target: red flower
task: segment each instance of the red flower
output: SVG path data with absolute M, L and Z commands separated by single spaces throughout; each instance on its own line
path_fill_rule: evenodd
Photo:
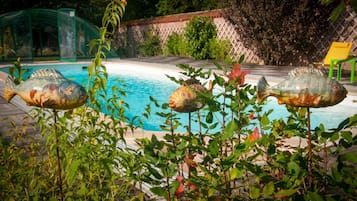
M 257 118 L 253 115 L 255 114 L 254 111 L 250 113 L 249 118 L 251 120 L 253 120 Z
M 188 184 L 188 189 L 191 191 L 198 191 L 198 190 L 197 186 L 190 182 Z
M 176 197 L 179 197 L 183 195 L 184 191 L 184 180 L 183 176 L 179 175 L 176 177 L 176 181 L 178 181 L 180 183 L 174 194 L 175 194 Z
M 259 130 L 256 126 L 255 128 L 251 134 L 249 135 L 248 140 L 250 142 L 252 142 L 259 139 Z
M 242 86 L 244 85 L 245 77 L 249 72 L 250 71 L 243 70 L 242 72 L 240 64 L 235 64 L 232 69 L 231 73 L 228 74 L 228 82 L 234 81 L 234 85 L 238 86 L 236 85 Z

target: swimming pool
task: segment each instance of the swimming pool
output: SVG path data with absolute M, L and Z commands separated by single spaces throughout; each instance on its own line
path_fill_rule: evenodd
M 109 86 L 117 83 L 116 80 L 118 77 L 126 83 L 127 87 L 127 97 L 122 99 L 126 102 L 130 104 L 130 108 L 125 114 L 129 119 L 135 116 L 140 116 L 144 113 L 146 105 L 150 103 L 150 96 L 154 97 L 160 104 L 167 103 L 170 95 L 179 85 L 169 80 L 166 75 L 177 77 L 181 75 L 177 68 L 165 68 L 165 66 L 158 67 L 151 65 L 145 65 L 139 62 L 122 62 L 109 62 L 105 64 L 109 75 L 108 82 Z M 311 109 L 312 113 L 311 118 L 311 123 L 312 129 L 322 123 L 323 123 L 327 129 L 336 128 L 341 121 L 357 113 L 357 104 L 352 102 L 357 97 L 348 96 L 345 100 L 338 105 L 326 108 L 315 108 Z M 87 70 L 81 67 L 88 66 L 88 63 L 78 63 L 74 64 L 48 64 L 31 66 L 32 71 L 28 72 L 30 75 L 35 69 L 42 68 L 54 67 L 60 71 L 66 78 L 73 79 L 80 83 L 87 78 Z M 274 97 L 268 97 L 269 104 L 265 105 L 263 110 L 275 109 L 269 119 L 278 119 L 282 117 L 287 117 L 289 114 L 284 105 L 279 105 Z M 164 123 L 164 119 L 154 114 L 161 110 L 152 106 L 152 115 L 149 120 L 144 119 L 144 129 L 152 131 L 161 131 L 160 125 Z M 179 114 L 178 116 L 183 120 L 182 124 L 187 125 L 188 114 Z M 198 131 L 198 124 L 193 122 L 192 127 L 193 132 Z M 186 131 L 185 127 L 181 127 L 178 131 Z M 1 71 L 9 72 L 7 68 L 2 68 Z

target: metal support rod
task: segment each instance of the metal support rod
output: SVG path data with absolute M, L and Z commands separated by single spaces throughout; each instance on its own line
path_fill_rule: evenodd
M 307 107 L 307 118 L 308 136 L 308 170 L 309 174 L 308 179 L 309 186 L 311 189 L 312 191 L 313 185 L 313 175 L 312 158 L 312 151 L 311 136 L 311 132 L 310 115 L 310 109 L 311 108 Z
M 53 110 L 54 118 L 54 122 L 55 140 L 56 150 L 57 162 L 57 166 L 58 180 L 59 194 L 59 200 L 62 201 L 64 200 L 63 191 L 63 187 L 62 189 L 63 184 L 62 184 L 61 161 L 60 156 L 59 143 L 57 129 L 57 111 L 55 110 Z
M 188 135 L 191 136 L 191 112 L 189 112 L 188 115 L 189 115 L 188 128 Z M 191 168 L 188 164 L 188 178 L 191 178 Z M 190 159 L 191 155 L 191 151 L 189 146 L 188 151 L 188 156 Z

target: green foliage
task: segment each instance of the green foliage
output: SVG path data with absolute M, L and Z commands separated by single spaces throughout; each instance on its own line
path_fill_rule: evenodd
M 220 40 L 215 38 L 211 40 L 210 41 L 210 57 L 219 60 L 223 60 L 228 56 L 229 56 L 230 51 L 232 47 L 232 46 L 229 40 Z
M 306 64 L 321 60 L 324 55 L 317 49 L 316 40 L 322 37 L 328 37 L 331 29 L 330 23 L 327 19 L 334 6 L 332 4 L 328 6 L 322 6 L 319 1 L 310 0 L 302 2 L 297 0 L 288 2 L 286 1 L 282 2 L 276 0 L 267 2 L 258 0 L 252 1 L 241 1 L 229 0 L 226 5 L 227 9 L 225 11 L 231 22 L 236 25 L 236 31 L 240 34 L 243 44 L 256 50 L 256 54 L 265 61 L 263 63 L 274 65 L 297 65 Z
M 175 56 L 187 56 L 189 55 L 188 51 L 189 45 L 187 44 L 190 44 L 186 38 L 182 35 L 175 33 L 174 33 L 169 36 L 165 45 L 164 51 L 164 55 Z M 228 57 L 229 57 L 229 53 L 232 47 L 229 40 L 220 40 L 215 37 L 210 40 L 209 39 L 207 50 L 208 48 L 208 58 L 214 58 L 212 59 L 222 60 L 222 61 Z
M 172 33 L 171 36 L 170 34 L 165 45 L 164 51 L 164 55 L 182 56 L 186 56 L 187 54 L 187 43 L 185 39 L 182 35 L 176 33 Z
M 156 114 L 167 119 L 161 127 L 166 133 L 162 140 L 154 136 L 150 139 L 138 139 L 142 154 L 140 161 L 144 163 L 139 182 L 143 181 L 152 185 L 151 192 L 170 200 L 247 200 L 251 199 L 264 200 L 349 200 L 356 196 L 356 182 L 353 176 L 346 180 L 347 174 L 355 175 L 356 160 L 355 153 L 345 150 L 357 144 L 357 138 L 353 136 L 349 128 L 357 125 L 356 115 L 343 121 L 338 128 L 330 132 L 325 131 L 322 125 L 313 131 L 313 176 L 314 180 L 313 187 L 309 187 L 308 179 L 309 174 L 307 165 L 308 157 L 308 148 L 301 144 L 289 144 L 284 141 L 298 138 L 305 143 L 307 139 L 307 108 L 301 108 L 287 107 L 291 115 L 286 119 L 270 120 L 270 111 L 263 112 L 264 103 L 258 104 L 255 97 L 256 87 L 246 84 L 237 86 L 234 82 L 228 82 L 216 73 L 193 68 L 187 65 L 180 65 L 183 75 L 193 79 L 199 79 L 204 83 L 213 78 L 213 85 L 221 90 L 213 94 L 205 92 L 198 95 L 207 105 L 200 112 L 192 113 L 189 121 L 197 123 L 200 128 L 196 131 L 188 130 L 187 134 L 174 132 L 183 121 L 178 121 L 177 114 L 169 109 L 166 103 L 160 105 L 152 98 L 155 105 L 163 110 Z M 331 156 L 338 156 L 330 172 L 326 165 L 328 158 L 327 154 Z M 230 66 L 215 64 L 226 75 L 230 74 L 232 70 Z M 259 139 L 251 139 L 251 135 L 256 129 L 259 133 Z M 326 147 L 327 140 L 333 143 L 333 147 Z M 171 77 L 171 80 L 179 84 L 181 81 Z M 185 185 L 182 191 L 180 185 Z M 243 79 L 238 76 L 237 81 Z M 184 178 L 181 184 L 180 177 Z
M 154 56 L 159 55 L 162 53 L 161 44 L 160 40 L 156 31 L 152 30 L 150 30 L 143 33 L 143 42 L 139 45 L 138 50 L 139 54 L 142 56 Z
M 340 1 L 338 5 L 336 5 L 334 9 L 332 11 L 329 18 L 328 19 L 333 22 L 335 22 L 346 9 L 346 6 L 349 5 L 353 9 L 356 14 L 357 12 L 357 0 L 346 0 L 344 1 Z M 320 0 L 321 4 L 327 6 L 331 4 L 334 4 L 334 1 L 330 0 Z M 354 38 L 356 40 L 357 38 L 357 34 Z
M 134 196 L 134 188 L 130 183 L 130 177 L 122 174 L 117 170 L 125 170 L 126 164 L 117 159 L 125 156 L 124 147 L 117 146 L 125 143 L 123 136 L 128 127 L 122 123 L 128 119 L 123 115 L 127 105 L 119 101 L 125 95 L 124 86 L 120 83 L 115 87 L 107 89 L 107 73 L 102 61 L 105 57 L 105 52 L 110 49 L 110 42 L 109 38 L 119 23 L 124 12 L 125 4 L 120 1 L 113 0 L 107 5 L 100 30 L 100 38 L 92 41 L 90 45 L 91 50 L 96 50 L 96 55 L 88 69 L 89 79 L 86 87 L 89 98 L 88 103 L 91 108 L 84 106 L 76 109 L 73 113 L 52 111 L 41 108 L 35 109 L 31 112 L 37 121 L 35 130 L 41 130 L 41 136 L 28 136 L 26 127 L 17 128 L 16 123 L 12 122 L 14 137 L 8 142 L 1 137 L 0 141 L 1 151 L 1 161 L 2 167 L 0 171 L 1 176 L 0 185 L 0 197 L 4 200 L 64 200 L 112 200 L 127 200 Z M 113 114 L 103 119 L 102 109 L 109 111 Z M 114 96 L 109 98 L 106 91 L 111 89 Z M 99 99 L 103 99 L 104 105 L 99 103 Z M 15 67 L 20 66 L 19 63 L 15 63 Z M 141 198 L 139 193 L 136 198 Z M 62 183 L 59 182 L 62 177 Z
M 353 10 L 357 13 L 357 0 L 352 0 L 346 1 L 346 0 L 344 1 L 340 1 L 338 5 L 334 8 L 330 15 L 329 20 L 334 21 L 332 22 L 336 21 L 341 14 L 342 12 L 346 10 L 346 5 L 350 5 Z M 321 4 L 324 5 L 329 5 L 334 3 L 334 1 L 332 0 L 320 0 Z
M 200 0 L 159 0 L 157 4 L 156 3 L 157 10 L 157 14 L 160 15 L 167 15 L 179 13 L 184 13 L 198 11 L 209 10 L 219 8 L 221 3 L 220 1 L 212 0 L 208 0 L 204 1 L 204 3 Z
M 216 27 L 211 19 L 207 17 L 203 16 L 195 16 L 190 20 L 186 26 L 185 31 L 185 36 L 188 44 L 188 49 L 187 49 L 190 56 L 191 56 L 195 59 L 206 59 L 210 58 L 210 40 L 214 39 L 216 37 L 217 33 Z
M 0 137 L 0 197 L 4 200 L 60 200 L 57 170 L 57 152 L 60 157 L 63 182 L 64 200 L 145 200 L 142 186 L 146 183 L 151 185 L 151 192 L 168 200 L 354 200 L 357 195 L 356 167 L 357 159 L 354 149 L 357 144 L 357 138 L 350 129 L 357 126 L 357 114 L 342 121 L 337 128 L 326 131 L 323 124 L 311 130 L 313 155 L 311 162 L 308 157 L 308 148 L 304 145 L 307 140 L 307 116 L 309 112 L 306 108 L 287 107 L 289 117 L 271 120 L 272 110 L 264 111 L 266 102 L 258 104 L 256 98 L 256 87 L 246 83 L 241 83 L 246 73 L 241 71 L 238 64 L 231 62 L 223 65 L 216 63 L 219 72 L 195 68 L 185 65 L 180 65 L 183 77 L 199 80 L 205 85 L 211 82 L 216 91 L 199 92 L 198 96 L 206 106 L 199 111 L 190 114 L 188 119 L 181 120 L 177 113 L 172 111 L 167 103 L 159 104 L 155 97 L 150 97 L 151 103 L 146 107 L 143 117 L 150 118 L 152 107 L 159 107 L 160 111 L 155 114 L 165 118 L 160 126 L 165 134 L 161 139 L 154 135 L 150 138 L 137 139 L 138 149 L 125 147 L 124 134 L 134 126 L 122 123 L 137 121 L 139 116 L 130 120 L 124 115 L 124 111 L 129 108 L 129 104 L 121 101 L 126 94 L 125 83 L 120 81 L 112 88 L 107 88 L 108 74 L 104 65 L 105 53 L 110 47 L 110 38 L 121 19 L 125 6 L 121 3 L 113 0 L 106 9 L 100 30 L 100 38 L 91 42 L 91 49 L 96 51 L 96 55 L 88 69 L 89 79 L 86 87 L 89 95 L 88 105 L 77 109 L 73 112 L 55 112 L 40 108 L 33 111 L 41 131 L 42 136 L 25 135 L 32 124 L 27 124 L 19 128 L 12 122 L 13 136 L 11 140 Z M 308 162 L 313 164 L 312 174 L 313 184 L 309 186 Z M 188 133 L 179 133 L 175 130 L 180 126 L 187 126 Z M 189 129 L 191 122 L 200 125 L 198 130 Z M 169 77 L 174 82 L 181 84 L 183 80 Z M 302 143 L 288 144 L 287 140 L 295 140 Z M 110 115 L 102 115 L 101 110 L 109 111 Z M 241 56 L 238 63 L 243 62 L 245 56 Z M 109 89 L 114 96 L 108 96 Z M 252 134 L 259 134 L 258 139 Z
M 28 79 L 24 77 L 25 73 L 29 70 L 22 68 L 20 60 L 20 58 L 19 58 L 12 64 L 15 66 L 11 67 L 10 66 L 9 73 L 10 75 L 13 79 L 15 84 L 17 85 L 21 83 L 23 79 Z

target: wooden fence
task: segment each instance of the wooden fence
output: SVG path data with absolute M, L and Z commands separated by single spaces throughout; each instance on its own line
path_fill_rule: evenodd
M 169 35 L 175 32 L 180 34 L 183 33 L 187 22 L 194 16 L 207 16 L 211 18 L 217 27 L 217 37 L 220 39 L 228 39 L 231 43 L 232 47 L 229 54 L 235 59 L 239 56 L 243 54 L 245 55 L 245 62 L 260 64 L 264 64 L 264 61 L 254 53 L 253 48 L 245 47 L 241 41 L 240 36 L 235 29 L 233 24 L 229 20 L 224 17 L 224 12 L 221 10 L 213 10 L 211 11 L 205 11 L 172 15 L 157 17 L 149 19 L 143 19 L 130 21 L 122 23 L 119 29 L 119 33 L 114 40 L 118 43 L 116 46 L 124 46 L 126 49 L 128 57 L 136 57 L 138 45 L 143 42 L 144 38 L 143 37 L 144 32 L 150 30 L 156 30 L 162 45 L 164 45 Z M 332 41 L 352 41 L 353 37 L 357 35 L 357 17 L 355 13 L 348 9 L 341 18 L 331 26 L 331 31 L 328 36 L 316 42 L 316 47 L 322 51 L 316 52 L 317 56 L 322 60 L 327 51 Z M 357 45 L 354 41 L 353 47 L 353 51 L 357 53 Z

